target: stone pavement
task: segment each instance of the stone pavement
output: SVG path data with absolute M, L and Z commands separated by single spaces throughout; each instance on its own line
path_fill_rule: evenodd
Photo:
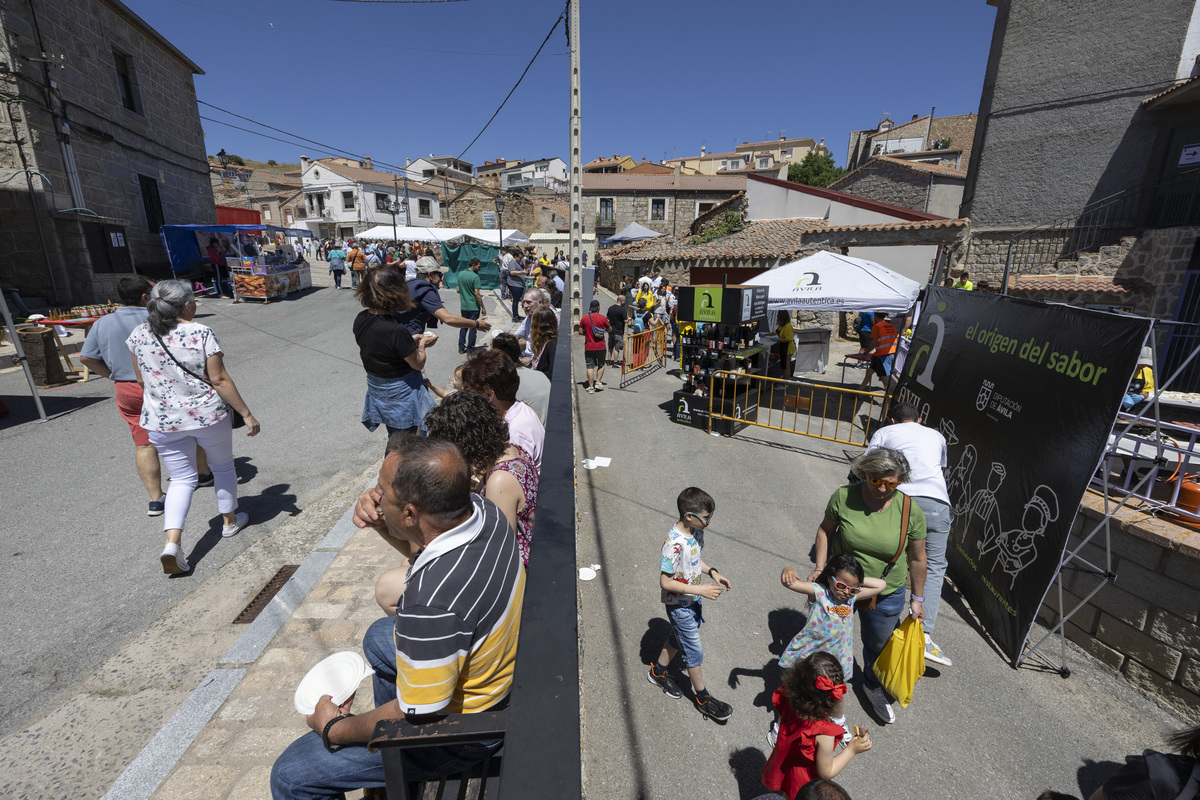
M 349 650 L 361 653 L 361 642 L 368 626 L 383 614 L 374 599 L 374 582 L 379 573 L 395 565 L 400 557 L 373 531 L 355 530 L 259 657 L 249 664 L 230 663 L 229 669 L 245 668 L 245 675 L 151 797 L 163 800 L 208 800 L 220 798 L 252 800 L 269 797 L 269 777 L 274 758 L 295 739 L 308 730 L 303 717 L 293 707 L 294 690 L 310 667 L 334 652 Z M 370 681 L 364 681 L 354 701 L 354 711 L 359 712 L 373 708 Z M 347 515 L 338 525 L 345 528 L 349 525 Z

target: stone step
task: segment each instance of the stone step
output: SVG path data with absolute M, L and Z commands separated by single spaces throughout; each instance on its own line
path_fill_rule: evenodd
M 1099 255 L 1101 260 L 1107 261 L 1124 257 L 1128 252 L 1129 248 L 1126 248 L 1120 245 L 1108 245 L 1099 248 Z

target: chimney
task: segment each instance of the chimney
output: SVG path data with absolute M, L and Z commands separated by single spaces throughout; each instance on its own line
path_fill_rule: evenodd
M 359 168 L 366 168 L 366 165 L 364 161 L 359 160 L 357 163 Z
M 300 164 L 303 169 L 307 167 L 309 162 L 309 158 L 305 155 L 300 155 Z
M 673 176 L 675 185 L 679 185 L 681 172 L 681 165 L 679 162 L 675 162 L 673 170 Z
M 780 137 L 780 141 L 786 141 L 786 137 L 784 133 L 781 131 Z
M 706 154 L 706 146 L 702 145 L 700 153 L 703 158 Z M 678 167 L 676 170 L 676 175 L 678 175 Z
M 913 114 L 912 117 L 911 121 L 914 121 L 918 119 L 919 118 L 919 114 Z
M 373 170 L 373 164 L 370 156 L 365 156 L 365 168 L 369 170 Z
M 405 161 L 405 165 L 406 169 L 408 168 L 411 163 L 411 159 L 406 157 Z

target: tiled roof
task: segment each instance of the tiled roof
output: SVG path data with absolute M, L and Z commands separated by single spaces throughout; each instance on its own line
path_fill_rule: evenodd
M 632 156 L 621 156 L 615 155 L 610 158 L 600 157 L 582 166 L 582 168 L 586 169 L 604 166 L 618 165 L 626 161 L 632 161 Z
M 667 163 L 706 160 L 719 159 L 723 158 L 727 159 L 733 157 L 745 157 L 744 153 L 730 151 L 732 152 L 710 153 L 706 153 L 702 155 L 698 155 L 671 159 L 667 159 Z
M 749 223 L 736 232 L 702 244 L 692 244 L 691 236 L 658 238 L 634 243 L 602 252 L 606 259 L 658 260 L 675 259 L 765 259 L 789 257 L 807 248 L 802 241 L 804 233 L 824 227 L 823 220 L 780 220 Z
M 1083 292 L 1117 294 L 1145 294 L 1154 290 L 1153 284 L 1139 277 L 1114 276 L 1070 275 L 1052 274 L 1054 275 L 1018 275 L 1009 278 L 1009 290 L 1034 293 L 1059 292 Z
M 582 177 L 584 192 L 595 191 L 670 190 L 713 191 L 740 191 L 745 189 L 745 177 L 731 176 L 680 175 L 677 183 L 674 174 L 653 175 L 641 174 L 631 174 L 628 172 L 615 174 L 595 173 L 585 173 Z
M 796 138 L 744 143 L 738 147 L 745 148 L 778 147 L 785 145 L 798 145 L 806 142 L 815 145 L 816 141 L 811 138 L 804 137 L 802 138 Z
M 395 176 L 391 173 L 333 163 L 331 159 L 316 159 L 314 163 L 320 164 L 321 168 L 327 169 L 352 181 L 380 185 L 392 184 Z M 409 183 L 410 187 L 417 185 L 415 181 L 410 179 Z
M 1200 80 L 1200 74 L 1175 85 L 1146 100 L 1142 101 L 1141 105 L 1145 106 L 1149 106 L 1153 104 L 1159 104 L 1158 101 L 1163 100 L 1169 96 L 1186 88 L 1195 86 Z
M 878 231 L 912 231 L 966 228 L 969 224 L 969 220 L 965 217 L 960 219 L 935 219 L 886 223 L 877 223 L 854 225 L 826 226 L 822 229 L 831 232 Z
M 624 174 L 661 175 L 673 174 L 674 168 L 648 161 L 644 161 L 631 168 L 626 170 Z

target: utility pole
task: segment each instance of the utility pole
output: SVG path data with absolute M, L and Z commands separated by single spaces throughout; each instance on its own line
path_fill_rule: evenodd
M 581 165 L 580 34 L 580 0 L 570 0 L 570 12 L 569 16 L 571 109 L 570 128 L 570 166 L 569 181 L 570 203 L 570 231 L 569 250 L 570 265 L 569 288 L 572 327 L 582 318 L 582 226 Z

